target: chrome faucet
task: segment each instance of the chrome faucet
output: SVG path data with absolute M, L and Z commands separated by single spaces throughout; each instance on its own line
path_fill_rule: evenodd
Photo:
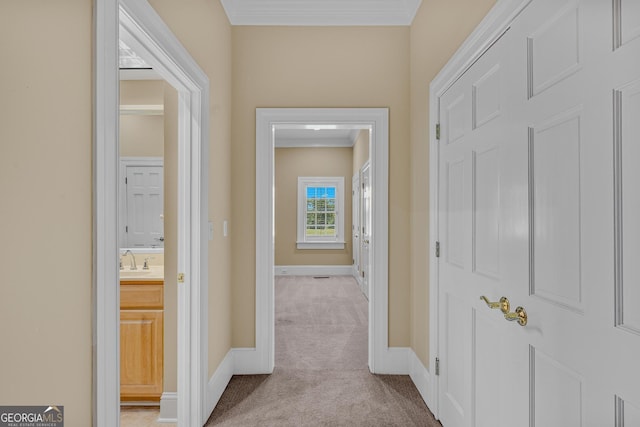
M 126 250 L 122 255 L 123 257 L 129 254 L 131 255 L 131 259 L 130 270 L 137 270 L 137 268 L 135 256 L 131 250 Z

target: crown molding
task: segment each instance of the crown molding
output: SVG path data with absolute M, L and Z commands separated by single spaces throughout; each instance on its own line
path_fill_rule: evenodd
M 315 26 L 410 26 L 413 20 L 422 0 L 220 0 L 232 25 Z

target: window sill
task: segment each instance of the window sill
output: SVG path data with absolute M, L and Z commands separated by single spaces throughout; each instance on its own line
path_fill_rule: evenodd
M 328 242 L 297 242 L 297 249 L 303 249 L 301 250 L 310 249 L 334 250 L 338 249 L 342 251 L 345 247 L 345 242 L 326 241 Z

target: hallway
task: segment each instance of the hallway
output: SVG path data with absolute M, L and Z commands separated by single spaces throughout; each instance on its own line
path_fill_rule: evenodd
M 234 376 L 209 420 L 206 426 L 417 426 L 436 427 L 440 425 L 431 414 L 408 376 L 371 375 L 367 366 L 367 302 L 354 279 L 346 276 L 319 278 L 295 276 L 278 276 L 275 281 L 275 312 L 276 366 L 273 375 Z

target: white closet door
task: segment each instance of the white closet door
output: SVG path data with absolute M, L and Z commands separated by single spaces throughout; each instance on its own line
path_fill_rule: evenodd
M 575 427 L 640 425 L 640 310 L 640 199 L 638 195 L 640 148 L 640 9 L 636 0 L 534 0 L 515 20 L 508 31 L 440 98 L 440 258 L 439 299 L 440 415 L 444 427 L 471 426 Z M 494 302 L 505 296 L 510 302 L 510 314 L 521 305 L 529 316 L 526 326 L 507 320 L 500 310 L 488 307 L 479 296 Z
M 126 223 L 126 247 L 163 247 L 164 235 L 163 212 L 163 166 L 126 166 L 126 175 L 127 214 Z

